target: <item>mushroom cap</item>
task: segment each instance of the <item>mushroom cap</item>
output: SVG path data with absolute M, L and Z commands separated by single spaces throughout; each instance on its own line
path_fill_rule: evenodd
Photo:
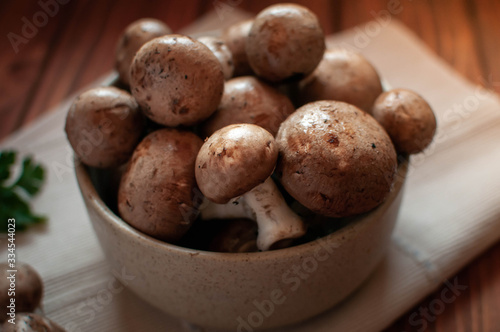
M 321 60 L 325 49 L 324 35 L 318 20 L 314 13 L 302 6 L 293 4 L 276 4 L 268 7 L 259 13 L 255 19 L 246 41 L 246 51 L 249 63 L 255 73 L 267 80 L 276 82 L 288 79 L 299 79 L 311 73 Z
M 233 57 L 231 52 L 225 43 L 222 39 L 210 36 L 204 36 L 197 39 L 208 47 L 214 54 L 217 58 L 221 65 L 225 80 L 227 80 L 233 77 L 234 70 L 234 66 Z
M 60 326 L 49 319 L 40 315 L 33 313 L 16 313 L 15 324 L 12 324 L 8 322 L 5 322 L 2 327 L 2 332 L 64 332 L 65 330 Z
M 144 118 L 134 98 L 127 92 L 114 87 L 98 87 L 84 92 L 77 97 L 70 108 L 67 115 L 65 129 L 68 139 L 74 151 L 84 164 L 95 167 L 103 168 L 119 166 L 128 160 L 139 140 L 142 134 L 145 123 Z
M 370 112 L 375 100 L 383 91 L 379 75 L 375 69 L 365 57 L 358 53 L 349 50 L 338 48 L 333 49 L 329 49 L 325 52 L 322 60 L 312 74 L 299 83 L 299 94 L 298 98 L 301 105 L 310 102 L 318 100 L 333 100 L 342 101 L 357 106 L 366 112 Z
M 198 154 L 195 167 L 196 180 L 201 191 L 208 199 L 216 203 L 223 204 L 249 191 L 267 179 L 272 173 L 275 167 L 278 155 L 278 150 L 273 136 L 266 130 L 256 125 L 250 124 L 233 124 L 225 127 L 217 131 L 205 141 Z
M 224 30 L 221 37 L 225 42 L 227 46 L 231 52 L 233 57 L 234 67 L 234 76 L 248 75 L 252 74 L 252 70 L 248 61 L 245 46 L 247 38 L 253 23 L 254 19 L 248 19 L 230 26 Z
M 197 154 L 203 142 L 199 137 L 190 132 L 173 129 L 160 129 L 146 136 L 137 147 L 121 180 L 118 195 L 118 209 L 122 218 L 131 225 L 144 233 L 159 239 L 174 242 L 181 238 L 191 225 L 198 213 L 198 208 L 201 199 L 196 199 L 196 183 L 194 173 L 194 165 Z
M 302 106 L 282 123 L 276 139 L 280 152 L 280 157 L 276 171 L 286 191 L 304 206 L 316 213 L 331 217 L 345 217 L 369 211 L 383 202 L 391 189 L 397 166 L 396 152 L 388 135 L 373 117 L 354 106 L 343 102 L 331 101 L 318 101 Z
M 223 92 L 224 78 L 219 61 L 209 48 L 202 43 L 187 36 L 173 34 L 153 39 L 142 46 L 135 56 L 130 69 L 131 80 L 130 85 L 131 91 L 143 111 L 151 120 L 166 126 L 193 125 L 206 119 L 215 111 L 219 103 Z
M 117 44 L 116 51 L 115 67 L 119 74 L 121 81 L 126 84 L 129 85 L 130 80 L 129 73 L 133 58 L 142 45 L 151 40 L 157 37 L 172 33 L 171 29 L 164 23 L 158 20 L 150 18 L 144 18 L 136 21 L 127 26 L 120 37 Z
M 244 123 L 255 124 L 267 130 L 275 137 L 280 125 L 295 109 L 292 103 L 287 96 L 253 76 L 245 76 L 243 77 L 233 78 L 225 83 L 223 96 L 217 110 L 202 126 L 202 135 L 209 136 L 217 130 L 231 124 Z
M 18 262 L 16 264 L 16 283 L 15 296 L 16 312 L 30 312 L 35 310 L 40 304 L 43 294 L 43 283 L 41 277 L 34 268 L 27 264 Z M 0 322 L 9 317 L 6 315 L 9 309 L 7 307 L 10 303 L 10 296 L 8 296 L 10 286 L 10 282 L 7 278 L 10 274 L 6 271 L 11 269 L 7 263 L 0 263 Z
M 372 113 L 375 119 L 385 128 L 392 140 L 398 152 L 413 154 L 421 152 L 430 144 L 434 136 L 436 129 L 436 119 L 432 109 L 423 97 L 412 91 L 404 89 L 393 89 L 382 94 L 376 99 Z

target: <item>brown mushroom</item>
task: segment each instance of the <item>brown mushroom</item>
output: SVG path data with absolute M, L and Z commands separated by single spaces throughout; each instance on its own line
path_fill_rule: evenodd
M 232 53 L 234 66 L 234 76 L 239 76 L 248 75 L 252 74 L 252 70 L 249 64 L 245 48 L 246 40 L 253 23 L 253 19 L 249 19 L 235 24 L 224 30 L 221 39 L 224 40 L 231 53 Z
M 320 100 L 331 100 L 342 101 L 357 106 L 366 112 L 370 112 L 375 100 L 382 92 L 382 86 L 378 73 L 366 58 L 360 54 L 349 50 L 339 48 L 337 49 L 330 49 L 326 51 L 321 62 L 312 74 L 299 83 L 298 99 L 299 105 L 303 105 L 309 102 Z
M 199 149 L 203 143 L 199 137 L 190 132 L 173 129 L 160 129 L 148 135 L 137 147 L 133 154 L 126 171 L 122 178 L 118 193 L 118 209 L 122 218 L 132 226 L 153 237 L 170 242 L 174 242 L 178 240 L 187 232 L 198 213 L 197 209 L 202 199 L 196 199 L 196 182 L 194 174 L 194 164 Z
M 317 18 L 308 8 L 294 4 L 278 4 L 266 8 L 257 15 L 246 40 L 246 51 L 249 63 L 255 73 L 267 80 L 275 82 L 282 81 L 286 79 L 300 79 L 311 73 L 321 61 L 325 48 L 324 35 Z
M 423 151 L 431 142 L 436 130 L 436 119 L 432 109 L 425 99 L 415 92 L 405 89 L 395 89 L 383 93 L 376 99 L 372 113 L 375 119 L 385 128 L 392 140 L 397 150 L 402 153 L 414 154 Z
M 166 126 L 176 126 L 181 125 L 188 126 L 196 124 L 208 118 L 216 109 L 222 96 L 224 81 L 221 65 L 215 55 L 203 43 L 186 36 L 173 34 L 153 39 L 142 46 L 135 56 L 130 69 L 130 85 L 131 91 L 143 111 L 151 120 Z
M 332 101 L 317 101 L 301 107 L 283 122 L 276 137 L 280 152 L 280 158 L 277 168 L 277 173 L 281 178 L 281 182 L 287 192 L 303 205 L 315 213 L 331 217 L 345 217 L 369 211 L 383 202 L 391 189 L 397 166 L 396 152 L 390 138 L 380 124 L 370 115 L 347 103 Z
M 25 263 L 17 262 L 15 268 L 11 267 L 6 263 L 0 263 L 0 322 L 11 318 L 15 318 L 16 313 L 21 312 L 30 312 L 35 310 L 40 305 L 43 293 L 43 284 L 40 276 L 33 267 Z M 15 270 L 18 272 L 9 272 Z M 14 306 L 11 305 L 13 300 Z
M 221 65 L 225 80 L 227 80 L 233 77 L 234 70 L 234 66 L 233 57 L 231 52 L 223 40 L 219 38 L 208 36 L 204 36 L 197 39 L 208 47 L 214 54 L 218 60 Z
M 73 149 L 82 162 L 90 166 L 101 168 L 105 168 L 118 166 L 127 161 L 141 137 L 144 126 L 144 118 L 134 98 L 128 92 L 112 87 L 99 87 L 87 91 L 79 95 L 73 103 L 68 112 L 66 120 L 65 129 L 68 139 Z
M 116 53 L 115 67 L 119 74 L 120 80 L 128 86 L 130 81 L 129 73 L 133 58 L 142 45 L 151 40 L 157 37 L 172 33 L 171 29 L 164 23 L 158 20 L 150 18 L 144 18 L 136 21 L 127 26 L 120 37 L 117 44 Z
M 47 318 L 37 314 L 33 313 L 18 313 L 15 318 L 14 323 L 6 322 L 3 324 L 2 329 L 3 332 L 63 332 L 66 330 L 54 322 Z
M 282 240 L 300 237 L 305 234 L 305 226 L 303 222 L 286 204 L 281 194 L 270 176 L 275 168 L 278 153 L 274 138 L 267 130 L 252 124 L 235 124 L 220 129 L 207 139 L 201 148 L 196 159 L 195 175 L 200 191 L 211 201 L 219 204 L 223 204 L 243 196 L 244 201 L 252 210 L 258 224 L 259 232 L 257 245 L 260 250 L 268 250 L 274 244 Z
M 280 125 L 295 109 L 288 97 L 256 78 L 251 76 L 245 76 L 232 79 L 226 82 L 222 99 L 217 111 L 202 125 L 202 133 L 205 137 L 209 136 L 217 130 L 231 124 L 244 123 L 256 124 L 267 130 L 275 137 Z

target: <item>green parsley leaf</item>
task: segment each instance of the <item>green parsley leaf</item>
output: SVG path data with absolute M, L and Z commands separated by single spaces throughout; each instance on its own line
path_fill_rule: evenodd
M 10 169 L 11 165 L 15 163 L 16 153 L 13 151 L 7 151 L 3 152 L 0 152 L 0 183 L 2 183 L 10 177 Z
M 29 157 L 24 158 L 21 173 L 11 186 L 6 184 L 11 175 L 11 168 L 15 165 L 16 152 L 12 151 L 2 151 L 0 155 L 0 232 L 7 232 L 7 220 L 11 218 L 16 219 L 16 230 L 25 230 L 29 225 L 43 222 L 47 218 L 32 213 L 31 209 L 27 200 L 39 192 L 42 186 L 44 180 L 45 174 L 44 168 L 39 164 L 37 164 Z
M 35 164 L 31 158 L 28 157 L 23 160 L 23 167 L 22 172 L 20 176 L 14 185 L 19 187 L 23 189 L 28 195 L 32 196 L 36 194 L 40 189 L 43 183 L 44 175 L 44 170 L 41 165 Z

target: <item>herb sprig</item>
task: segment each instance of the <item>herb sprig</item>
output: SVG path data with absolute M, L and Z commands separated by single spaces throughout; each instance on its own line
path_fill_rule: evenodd
M 7 232 L 7 220 L 11 218 L 16 218 L 16 230 L 24 230 L 30 225 L 40 223 L 47 219 L 43 216 L 37 215 L 32 212 L 29 204 L 29 200 L 40 191 L 45 177 L 45 171 L 42 165 L 35 163 L 31 157 L 26 157 L 23 159 L 21 172 L 17 179 L 11 180 L 12 168 L 15 164 L 17 152 L 9 150 L 0 152 L 0 232 Z

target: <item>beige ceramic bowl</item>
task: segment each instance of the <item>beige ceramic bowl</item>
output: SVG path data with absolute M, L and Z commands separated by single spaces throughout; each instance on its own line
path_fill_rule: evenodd
M 91 221 L 100 243 L 112 267 L 120 271 L 125 267 L 126 274 L 135 276 L 134 281 L 124 280 L 127 287 L 147 302 L 169 314 L 203 326 L 220 328 L 235 331 L 251 331 L 297 323 L 327 310 L 345 298 L 365 281 L 382 259 L 388 247 L 400 204 L 407 165 L 407 159 L 399 166 L 397 181 L 391 194 L 383 204 L 373 211 L 358 218 L 339 230 L 318 240 L 293 247 L 273 251 L 252 253 L 218 253 L 193 250 L 162 242 L 143 234 L 130 226 L 112 212 L 103 202 L 98 193 L 106 190 L 106 185 L 94 183 L 88 168 L 82 164 L 76 165 L 76 175 Z

